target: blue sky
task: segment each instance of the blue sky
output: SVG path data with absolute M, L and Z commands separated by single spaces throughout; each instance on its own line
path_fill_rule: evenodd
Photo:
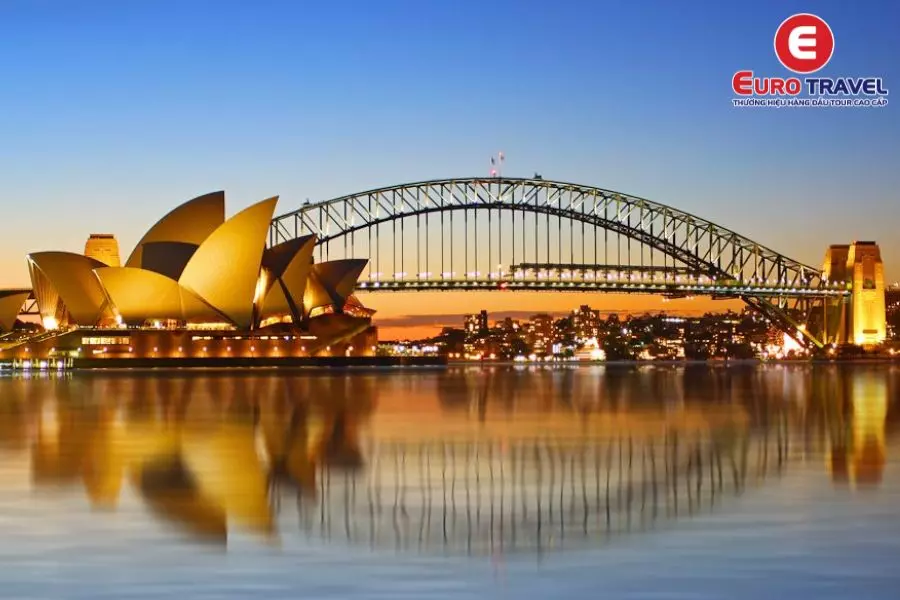
M 794 12 L 816 12 L 830 23 L 836 39 L 835 54 L 821 76 L 883 75 L 888 89 L 900 91 L 900 5 L 893 2 L 749 2 L 453 1 L 316 3 L 260 1 L 61 2 L 12 0 L 0 4 L 0 185 L 4 230 L 0 240 L 0 285 L 27 284 L 23 255 L 30 251 L 55 248 L 80 251 L 88 232 L 116 232 L 126 254 L 148 226 L 177 203 L 210 190 L 227 189 L 231 212 L 261 198 L 281 194 L 280 213 L 317 200 L 387 184 L 431 178 L 488 174 L 488 156 L 500 149 L 507 154 L 505 174 L 527 176 L 538 170 L 547 178 L 597 185 L 649 198 L 704 216 L 805 262 L 820 263 L 826 244 L 866 238 L 881 242 L 889 276 L 900 280 L 900 122 L 897 103 L 881 109 L 736 109 L 731 106 L 730 78 L 739 69 L 786 77 L 771 48 L 777 24 Z

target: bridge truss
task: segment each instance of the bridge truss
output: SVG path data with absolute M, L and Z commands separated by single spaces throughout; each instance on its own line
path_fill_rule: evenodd
M 789 258 L 717 224 L 663 204 L 600 188 L 546 180 L 495 177 L 436 180 L 381 188 L 308 205 L 272 220 L 269 241 L 272 245 L 307 234 L 318 235 L 317 261 L 366 257 L 370 262 L 360 281 L 358 291 L 475 290 L 527 290 L 650 293 L 679 297 L 698 295 L 744 300 L 804 343 L 822 346 L 822 337 L 805 325 L 811 315 L 825 314 L 824 304 L 850 297 L 845 283 L 824 281 L 820 270 Z

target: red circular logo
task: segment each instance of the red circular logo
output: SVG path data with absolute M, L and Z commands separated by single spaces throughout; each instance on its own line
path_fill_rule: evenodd
M 834 50 L 834 38 L 832 30 L 824 20 L 815 15 L 807 13 L 799 13 L 791 16 L 784 20 L 778 28 L 775 35 L 774 44 L 775 53 L 782 64 L 788 69 L 797 73 L 806 74 L 812 73 L 822 68 L 829 62 Z

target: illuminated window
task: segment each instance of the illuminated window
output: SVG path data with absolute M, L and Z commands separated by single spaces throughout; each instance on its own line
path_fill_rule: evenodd
M 122 337 L 83 337 L 81 341 L 81 346 L 99 346 L 120 345 L 125 346 L 130 345 L 131 341 L 129 336 Z

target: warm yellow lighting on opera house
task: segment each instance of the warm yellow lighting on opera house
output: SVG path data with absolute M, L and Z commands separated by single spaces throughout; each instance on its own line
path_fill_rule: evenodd
M 372 311 L 364 308 L 351 293 L 368 261 L 353 259 L 317 263 L 312 259 L 317 237 L 310 235 L 269 247 L 265 244 L 278 197 L 258 202 L 225 220 L 225 192 L 216 192 L 195 198 L 174 209 L 148 230 L 122 266 L 110 266 L 81 254 L 56 251 L 32 253 L 27 258 L 33 289 L 0 294 L 0 329 L 8 331 L 27 296 L 34 297 L 45 334 L 0 346 L 0 358 L 71 356 L 102 358 L 175 358 L 341 356 L 361 354 L 373 347 L 377 337 L 371 323 Z

